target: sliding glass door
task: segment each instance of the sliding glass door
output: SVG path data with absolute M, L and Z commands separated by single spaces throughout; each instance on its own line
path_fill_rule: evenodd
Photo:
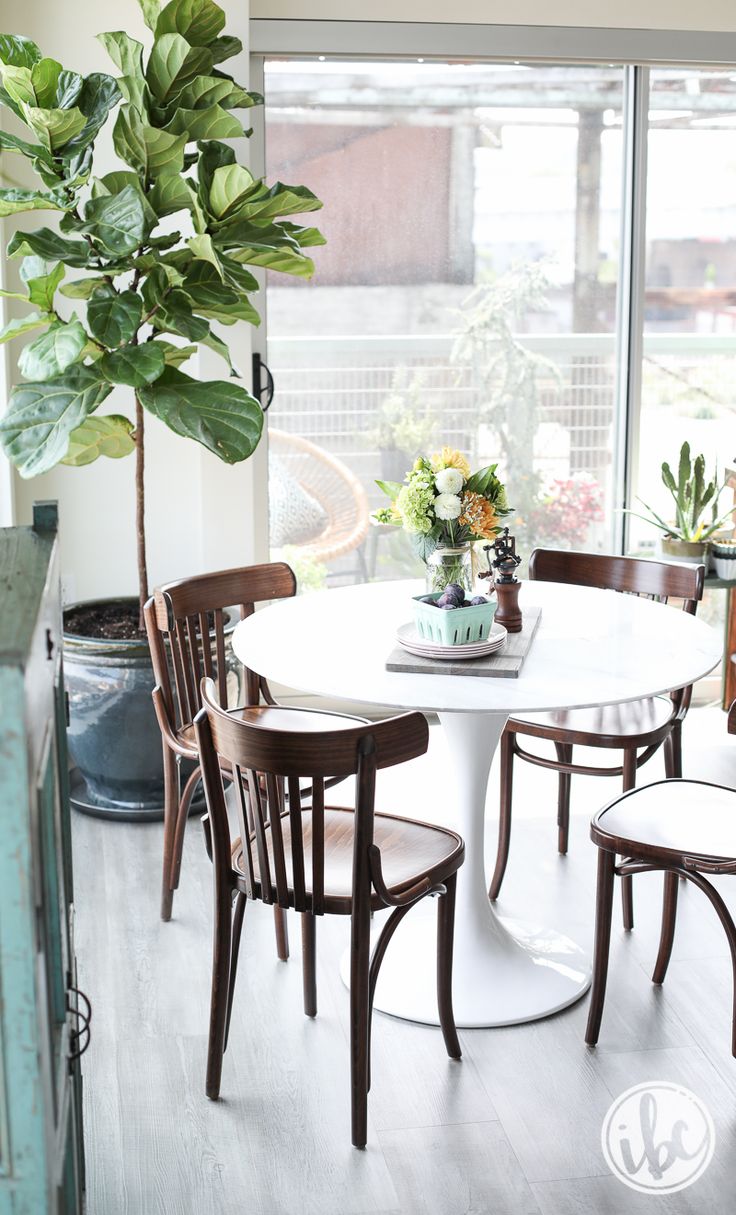
M 615 543 L 620 486 L 616 484 L 616 321 L 621 224 L 623 68 L 299 60 L 265 62 L 266 169 L 269 180 L 303 180 L 325 202 L 317 218 L 328 244 L 314 251 L 316 274 L 310 283 L 269 276 L 267 359 L 277 385 L 270 421 L 271 546 L 295 561 L 311 584 L 406 575 L 412 559 L 405 536 L 388 528 L 368 530 L 367 513 L 382 501 L 374 479 L 401 480 L 417 453 L 449 444 L 465 451 L 473 465 L 496 462 L 507 483 L 520 549 L 527 552 L 536 544 L 609 550 Z
M 736 456 L 736 165 L 736 74 L 722 69 L 546 64 L 283 57 L 258 59 L 265 95 L 265 169 L 270 179 L 305 181 L 324 202 L 316 218 L 328 242 L 313 252 L 317 272 L 309 283 L 269 274 L 267 342 L 264 351 L 277 384 L 270 420 L 270 549 L 293 562 L 305 586 L 407 575 L 413 559 L 405 537 L 392 529 L 368 527 L 368 513 L 383 501 L 375 479 L 401 480 L 415 454 L 448 444 L 462 448 L 474 465 L 497 461 L 515 511 L 513 527 L 526 554 L 535 545 L 655 554 L 656 531 L 635 519 L 624 528 L 624 509 L 640 498 L 670 516 L 660 479 L 662 459 L 674 461 L 684 438 L 721 473 Z M 709 613 L 723 606 L 716 592 Z

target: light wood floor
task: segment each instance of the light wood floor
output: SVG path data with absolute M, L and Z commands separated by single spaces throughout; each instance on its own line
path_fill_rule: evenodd
M 271 912 L 262 906 L 249 907 L 221 1102 L 211 1103 L 203 1095 L 210 955 L 210 871 L 196 818 L 190 822 L 181 883 L 171 924 L 158 921 L 161 827 L 118 825 L 74 815 L 77 944 L 81 985 L 94 1002 L 92 1044 L 84 1060 L 89 1215 L 456 1215 L 627 1215 L 655 1209 L 662 1215 L 732 1211 L 736 1186 L 736 1062 L 729 1053 L 731 985 L 726 941 L 698 890 L 684 888 L 673 962 L 663 990 L 648 980 L 657 938 L 661 878 L 650 874 L 635 879 L 636 931 L 625 936 L 618 915 L 600 1047 L 590 1052 L 582 1041 L 588 999 L 562 1014 L 524 1027 L 461 1032 L 464 1060 L 454 1064 L 445 1056 L 439 1031 L 376 1015 L 368 1150 L 350 1148 L 346 994 L 336 966 L 347 939 L 347 922 L 320 923 L 319 1017 L 311 1022 L 302 1015 L 298 923 L 291 916 L 292 958 L 286 965 L 275 960 Z M 570 855 L 560 859 L 555 852 L 555 778 L 520 764 L 511 859 L 503 896 L 503 912 L 557 926 L 589 948 L 593 924 L 595 855 L 586 833 L 589 814 L 617 792 L 612 781 L 574 780 L 574 819 Z M 653 1198 L 632 1192 L 609 1173 L 599 1149 L 602 1118 L 614 1096 L 646 1079 L 680 1081 L 706 1100 L 716 1124 L 716 1157 L 699 1183 L 678 1194 Z M 379 785 L 379 804 L 453 824 L 453 800 L 443 739 L 435 726 L 429 755 Z M 736 784 L 736 739 L 728 749 L 723 714 L 705 709 L 691 714 L 685 749 L 686 774 Z M 736 880 L 720 886 L 736 907 Z M 490 784 L 489 814 L 498 783 L 495 775 Z M 662 775 L 652 763 L 648 779 Z

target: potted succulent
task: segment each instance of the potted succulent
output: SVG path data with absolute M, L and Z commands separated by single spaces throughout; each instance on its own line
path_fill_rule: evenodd
M 667 523 L 650 507 L 639 498 L 649 515 L 645 516 L 633 511 L 628 512 L 650 523 L 661 531 L 660 548 L 663 556 L 687 563 L 707 563 L 709 540 L 718 533 L 731 518 L 734 510 L 733 506 L 718 518 L 718 503 L 721 490 L 716 477 L 706 483 L 705 474 L 705 458 L 701 453 L 692 461 L 689 444 L 684 442 L 681 449 L 676 480 L 668 462 L 662 463 L 662 481 L 674 500 L 675 520 Z M 709 508 L 710 519 L 705 518 Z
M 243 49 L 239 40 L 224 33 L 225 13 L 213 0 L 138 0 L 151 36 L 147 48 L 121 30 L 99 35 L 120 75 L 81 75 L 46 56 L 29 38 L 0 34 L 0 102 L 10 113 L 7 129 L 0 131 L 0 150 L 22 156 L 40 179 L 38 189 L 0 188 L 0 216 L 52 211 L 59 224 L 15 232 L 8 246 L 9 257 L 20 259 L 20 290 L 6 293 L 29 309 L 0 331 L 0 343 L 25 334 L 30 338 L 17 360 L 23 379 L 13 390 L 0 425 L 0 443 L 22 477 L 32 477 L 62 463 L 72 466 L 135 455 L 138 594 L 130 600 L 82 605 L 66 614 L 66 672 L 72 700 L 71 744 L 75 759 L 87 758 L 86 778 L 92 804 L 112 814 L 120 810 L 145 814 L 161 806 L 161 759 L 150 699 L 151 673 L 141 611 L 149 592 L 146 555 L 144 469 L 146 416 L 155 415 L 177 435 L 196 440 L 229 465 L 249 458 L 260 439 L 263 421 L 260 403 L 238 382 L 227 345 L 211 324 L 259 323 L 251 297 L 258 287 L 251 265 L 309 278 L 314 266 L 304 249 L 324 242 L 316 229 L 297 225 L 291 218 L 322 206 L 308 188 L 257 181 L 239 161 L 233 144 L 249 134 L 236 114 L 264 100 L 240 85 L 221 65 Z M 201 382 L 182 369 L 203 344 L 223 358 L 228 373 L 222 380 Z M 100 130 L 114 116 L 112 139 L 121 167 L 98 178 L 93 175 L 94 147 Z M 131 401 L 130 415 L 103 412 L 102 405 L 117 385 L 127 386 Z

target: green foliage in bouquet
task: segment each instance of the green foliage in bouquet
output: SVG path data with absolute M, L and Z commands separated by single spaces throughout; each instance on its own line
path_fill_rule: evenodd
M 45 211 L 55 214 L 59 225 L 15 233 L 8 246 L 9 256 L 20 259 L 21 292 L 5 292 L 29 310 L 0 330 L 0 342 L 29 335 L 18 364 L 25 381 L 14 388 L 0 428 L 0 443 L 24 478 L 44 473 L 59 463 L 80 466 L 101 457 L 118 458 L 135 451 L 139 588 L 141 604 L 147 596 L 143 481 L 145 413 L 156 416 L 177 434 L 196 440 L 229 465 L 249 458 L 259 441 L 263 423 L 261 405 L 238 383 L 228 347 L 211 324 L 260 323 L 251 299 L 259 284 L 249 267 L 263 267 L 308 279 L 315 267 L 304 249 L 325 243 L 316 228 L 300 226 L 290 218 L 320 208 L 321 203 L 307 188 L 255 180 L 228 142 L 250 136 L 236 113 L 261 104 L 263 98 L 239 85 L 220 65 L 243 49 L 240 40 L 224 33 L 225 13 L 213 0 L 139 0 L 152 39 L 148 49 L 122 30 L 98 35 L 120 75 L 80 74 L 47 57 L 29 38 L 0 34 L 0 103 L 13 113 L 20 134 L 0 130 L 0 151 L 22 155 L 40 179 L 39 189 L 0 188 L 0 216 Z M 229 378 L 204 383 L 180 369 L 202 344 L 223 358 Z M 116 108 L 112 142 L 122 167 L 101 177 L 92 176 L 95 139 Z M 135 419 L 97 413 L 115 385 L 128 386 L 134 395 Z M 60 312 L 57 292 L 76 304 Z

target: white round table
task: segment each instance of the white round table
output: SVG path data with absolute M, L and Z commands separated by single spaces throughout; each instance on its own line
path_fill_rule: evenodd
M 541 606 L 541 623 L 518 679 L 389 673 L 384 669 L 398 626 L 411 618 L 410 596 L 423 592 L 420 582 L 384 582 L 325 591 L 281 601 L 240 622 L 233 635 L 233 651 L 248 667 L 271 680 L 302 690 L 352 701 L 438 713 L 454 760 L 453 788 L 467 857 L 458 877 L 453 989 L 456 1023 L 465 1028 L 522 1023 L 552 1014 L 579 999 L 590 985 L 590 962 L 576 944 L 553 929 L 528 926 L 498 917 L 488 897 L 484 860 L 484 811 L 490 766 L 508 716 L 527 712 L 618 703 L 668 692 L 701 678 L 717 664 L 723 647 L 715 629 L 685 613 L 651 601 L 607 591 L 538 582 L 523 583 L 519 604 Z M 405 917 L 388 949 L 377 987 L 375 1008 L 393 1015 L 429 1024 L 438 1024 L 435 981 L 436 920 L 416 912 Z

